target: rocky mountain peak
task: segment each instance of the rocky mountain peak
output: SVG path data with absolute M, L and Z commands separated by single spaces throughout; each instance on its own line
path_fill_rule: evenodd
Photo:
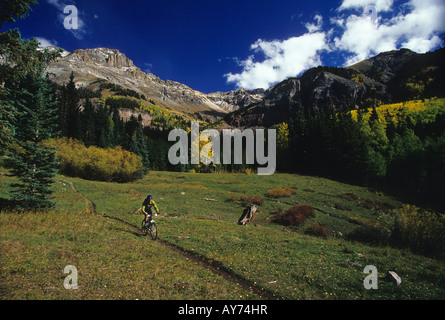
M 346 68 L 356 70 L 368 76 L 372 77 L 381 82 L 386 84 L 400 71 L 402 67 L 414 57 L 418 56 L 418 54 L 408 49 L 402 49 L 400 50 L 394 50 L 386 52 L 381 53 L 374 57 L 370 58 L 348 67 Z
M 158 101 L 163 107 L 190 114 L 198 112 L 213 119 L 220 118 L 228 112 L 239 109 L 246 103 L 257 102 L 259 97 L 249 101 L 249 94 L 243 91 L 224 102 L 218 103 L 219 99 L 214 100 L 207 95 L 192 89 L 184 84 L 174 81 L 161 79 L 150 73 L 145 73 L 139 68 L 123 53 L 116 49 L 103 48 L 79 49 L 69 53 L 65 51 L 59 59 L 48 66 L 47 71 L 58 84 L 66 84 L 73 71 L 77 87 L 88 87 L 100 80 L 109 82 L 142 94 L 152 101 Z
M 208 94 L 207 97 L 214 103 L 220 107 L 228 111 L 234 111 L 256 103 L 260 102 L 264 98 L 265 94 L 265 90 L 259 89 L 251 91 L 242 88 L 227 92 L 216 92 Z
M 67 83 L 72 72 L 74 72 L 76 86 L 81 87 L 87 87 L 99 80 L 103 80 L 137 92 L 144 95 L 150 99 L 159 101 L 169 108 L 188 113 L 194 113 L 198 112 L 213 117 L 220 117 L 227 113 L 260 101 L 264 95 L 264 90 L 249 91 L 242 89 L 225 93 L 221 92 L 207 95 L 192 89 L 181 83 L 169 80 L 163 80 L 150 73 L 145 73 L 139 68 L 123 53 L 118 50 L 101 47 L 90 49 L 77 49 L 70 53 L 65 50 L 58 60 L 50 64 L 47 70 L 53 77 L 54 81 L 60 84 Z
M 74 51 L 69 55 L 68 60 L 73 62 L 90 63 L 96 64 L 109 67 L 118 68 L 136 68 L 132 61 L 117 49 L 99 48 L 93 49 L 79 49 Z
M 383 53 L 346 68 L 330 67 L 321 66 L 307 70 L 301 77 L 288 79 L 270 88 L 262 101 L 250 107 L 227 115 L 225 119 L 228 125 L 245 127 L 270 126 L 287 120 L 294 114 L 296 109 L 311 110 L 337 110 L 353 108 L 366 108 L 373 104 L 380 103 L 393 103 L 422 98 L 443 97 L 444 74 L 445 66 L 444 61 L 445 49 L 440 49 L 436 51 L 423 54 L 419 54 L 407 49 L 402 49 Z

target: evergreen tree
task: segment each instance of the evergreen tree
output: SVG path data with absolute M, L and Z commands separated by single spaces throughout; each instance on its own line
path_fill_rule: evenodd
M 17 110 L 12 102 L 10 90 L 5 88 L 1 88 L 0 93 L 0 155 L 4 153 L 8 149 L 11 142 L 14 136 L 15 132 L 15 118 Z
M 112 134 L 111 136 L 112 140 L 111 142 L 113 146 L 124 146 L 125 132 L 125 125 L 124 121 L 120 118 L 119 110 L 117 106 L 113 106 L 110 108 L 110 112 L 112 115 L 113 125 Z
M 0 55 L 5 63 L 0 63 L 0 154 L 5 153 L 14 137 L 17 111 L 17 104 L 20 103 L 19 98 L 24 89 L 20 87 L 19 83 L 29 73 L 36 75 L 38 70 L 50 60 L 54 59 L 59 53 L 46 50 L 36 50 L 39 44 L 35 39 L 31 40 L 22 40 L 19 30 L 15 29 L 0 33 Z M 0 2 L 0 25 L 5 22 L 13 21 L 18 17 L 24 16 L 28 5 L 35 1 L 8 1 Z M 7 14 L 11 15 L 12 19 L 8 18 Z
M 363 179 L 366 171 L 366 165 L 365 165 L 368 152 L 368 138 L 363 130 L 364 122 L 362 110 L 359 110 L 358 115 L 358 119 L 354 120 L 351 113 L 347 111 L 339 113 L 337 119 L 334 130 L 333 142 L 334 144 L 333 162 L 335 162 L 335 169 L 334 173 L 338 178 L 356 181 Z
M 70 79 L 67 85 L 62 87 L 60 101 L 59 118 L 59 122 L 61 134 L 63 136 L 80 140 L 82 137 L 82 128 L 80 112 L 80 98 L 74 82 L 74 73 L 72 72 L 70 76 Z
M 107 148 L 112 145 L 111 140 L 112 120 L 105 106 L 99 106 L 96 110 L 95 115 L 96 141 L 96 146 L 103 148 Z
M 148 149 L 146 146 L 145 139 L 143 131 L 142 120 L 141 116 L 139 115 L 136 128 L 132 135 L 132 138 L 130 151 L 133 152 L 138 155 L 141 156 L 144 167 L 148 169 L 150 164 L 149 160 L 149 156 Z
M 147 147 L 150 157 L 150 169 L 160 171 L 164 171 L 169 169 L 168 156 L 168 152 L 171 146 L 167 140 L 163 139 L 148 139 L 146 143 Z
M 18 207 L 22 209 L 39 209 L 51 207 L 52 203 L 49 197 L 52 192 L 50 186 L 57 167 L 54 151 L 41 142 L 55 134 L 55 117 L 57 116 L 53 96 L 55 90 L 50 81 L 42 76 L 45 66 L 58 55 L 59 51 L 38 50 L 39 43 L 35 39 L 29 40 L 23 40 L 17 28 L 0 33 L 0 55 L 3 61 L 0 65 L 0 139 L 2 151 L 9 147 L 9 143 L 14 139 L 14 148 L 10 149 L 9 158 L 12 175 L 18 177 L 18 182 L 12 185 L 12 198 L 17 201 Z M 5 24 L 26 16 L 31 4 L 35 4 L 36 0 L 2 0 L 0 4 L 0 28 Z
M 37 0 L 2 0 L 0 3 L 0 29 L 4 23 L 8 23 L 15 22 L 17 18 L 23 18 L 29 14 L 27 13 L 31 10 L 30 5 L 37 3 Z
M 333 158 L 334 150 L 334 144 L 333 131 L 335 127 L 337 119 L 336 117 L 336 113 L 334 109 L 329 108 L 327 113 L 324 115 L 323 122 L 322 128 L 321 126 L 323 141 L 323 146 L 325 153 L 324 162 L 324 166 L 327 172 L 331 173 L 333 169 L 332 167 L 332 163 L 331 159 Z
M 386 134 L 386 127 L 384 121 L 380 119 L 375 107 L 373 107 L 371 115 L 369 121 L 369 126 L 370 130 L 369 137 L 369 145 L 367 161 L 367 170 L 368 178 L 372 180 L 379 179 L 385 177 L 387 172 L 387 159 L 389 156 L 389 140 Z
M 22 102 L 18 105 L 16 142 L 17 146 L 14 151 L 10 153 L 9 163 L 12 169 L 10 173 L 18 178 L 19 182 L 11 185 L 13 198 L 17 203 L 17 208 L 25 210 L 32 210 L 47 209 L 53 206 L 50 196 L 53 191 L 49 188 L 53 182 L 53 178 L 57 172 L 58 164 L 53 149 L 45 145 L 43 141 L 54 136 L 57 132 L 57 124 L 55 120 L 57 116 L 57 110 L 54 95 L 54 87 L 48 79 L 40 75 L 28 74 L 20 84 L 24 90 L 20 97 Z
M 86 146 L 91 146 L 95 145 L 96 141 L 95 115 L 95 111 L 93 106 L 89 98 L 87 98 L 85 104 L 84 109 L 81 116 L 83 125 L 83 139 L 82 139 Z
M 289 151 L 290 163 L 291 171 L 296 171 L 300 170 L 304 168 L 305 146 L 305 142 L 304 144 L 307 123 L 302 109 L 298 108 L 295 115 L 289 122 Z

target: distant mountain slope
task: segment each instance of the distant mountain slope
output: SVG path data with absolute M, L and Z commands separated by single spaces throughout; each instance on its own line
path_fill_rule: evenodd
M 258 126 L 267 127 L 288 120 L 298 108 L 320 110 L 331 108 L 338 110 L 344 108 L 359 108 L 373 105 L 377 102 L 392 103 L 420 98 L 441 97 L 445 96 L 445 56 L 445 48 L 430 53 L 418 54 L 407 49 L 385 52 L 346 68 L 322 67 L 313 68 L 305 72 L 301 77 L 287 79 L 266 90 L 261 89 L 250 91 L 243 89 L 226 92 L 202 93 L 178 82 L 160 79 L 153 74 L 144 72 L 133 63 L 126 55 L 115 49 L 96 48 L 94 49 L 81 49 L 70 52 L 64 51 L 59 59 L 49 65 L 48 70 L 58 84 L 67 83 L 73 71 L 77 86 L 97 90 L 100 83 L 107 82 L 137 92 L 161 108 L 169 109 L 187 115 L 197 115 L 210 121 L 214 121 L 224 118 L 227 125 L 238 127 L 253 127 Z
M 124 88 L 133 90 L 142 94 L 149 98 L 160 101 L 176 110 L 185 112 L 214 111 L 223 113 L 227 112 L 212 102 L 203 94 L 177 82 L 171 81 L 164 81 L 152 74 L 143 72 L 140 68 L 136 67 L 133 62 L 122 53 L 115 49 L 101 48 L 96 49 L 76 50 L 59 59 L 55 62 L 49 65 L 48 72 L 54 75 L 54 79 L 58 84 L 67 83 L 70 75 L 73 70 L 77 85 L 83 87 L 87 87 L 99 79 L 104 79 L 111 83 L 116 84 Z
M 331 108 L 335 110 L 367 107 L 379 102 L 386 103 L 393 103 L 421 98 L 440 97 L 445 96 L 445 58 L 445 49 L 440 49 L 434 52 L 423 54 L 418 54 L 406 49 L 383 53 L 354 65 L 346 68 L 324 67 L 311 68 L 300 77 L 287 79 L 268 90 L 263 100 L 229 114 L 225 118 L 226 125 L 240 127 L 271 126 L 289 119 L 299 107 L 305 110 L 320 110 Z
M 259 103 L 265 97 L 266 91 L 262 89 L 258 89 L 251 91 L 240 88 L 242 89 L 226 92 L 218 92 L 207 94 L 207 96 L 210 100 L 221 108 L 228 111 L 234 111 L 245 107 L 255 103 Z
M 215 93 L 207 95 L 178 82 L 168 80 L 164 81 L 150 73 L 146 73 L 136 66 L 126 55 L 115 49 L 101 48 L 81 49 L 71 52 L 63 51 L 61 58 L 50 64 L 47 70 L 53 77 L 54 81 L 60 84 L 67 83 L 73 71 L 77 87 L 92 87 L 96 90 L 98 86 L 91 86 L 101 80 L 105 80 L 111 84 L 115 84 L 142 94 L 149 99 L 156 102 L 156 104 L 173 110 L 189 114 L 200 113 L 218 118 L 247 104 L 260 101 L 263 97 L 260 92 L 251 93 L 245 90 L 239 90 L 226 93 Z

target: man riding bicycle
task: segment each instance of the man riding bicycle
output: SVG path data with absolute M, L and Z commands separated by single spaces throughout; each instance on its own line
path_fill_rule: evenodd
M 156 214 L 154 215 L 160 214 L 159 210 L 156 204 L 151 195 L 148 195 L 146 199 L 144 201 L 142 207 L 142 212 L 145 216 L 145 221 L 148 222 L 149 217 L 152 218 L 153 214 L 152 209 L 153 207 L 156 211 Z

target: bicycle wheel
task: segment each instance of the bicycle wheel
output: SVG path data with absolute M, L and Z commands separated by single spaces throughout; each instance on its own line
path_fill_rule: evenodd
M 143 236 L 147 236 L 148 232 L 149 232 L 149 228 L 148 228 L 146 223 L 145 220 L 143 220 L 141 225 L 141 229 Z
M 155 223 L 153 222 L 148 230 L 148 232 L 149 232 L 152 239 L 152 240 L 156 240 L 157 238 L 157 227 Z

